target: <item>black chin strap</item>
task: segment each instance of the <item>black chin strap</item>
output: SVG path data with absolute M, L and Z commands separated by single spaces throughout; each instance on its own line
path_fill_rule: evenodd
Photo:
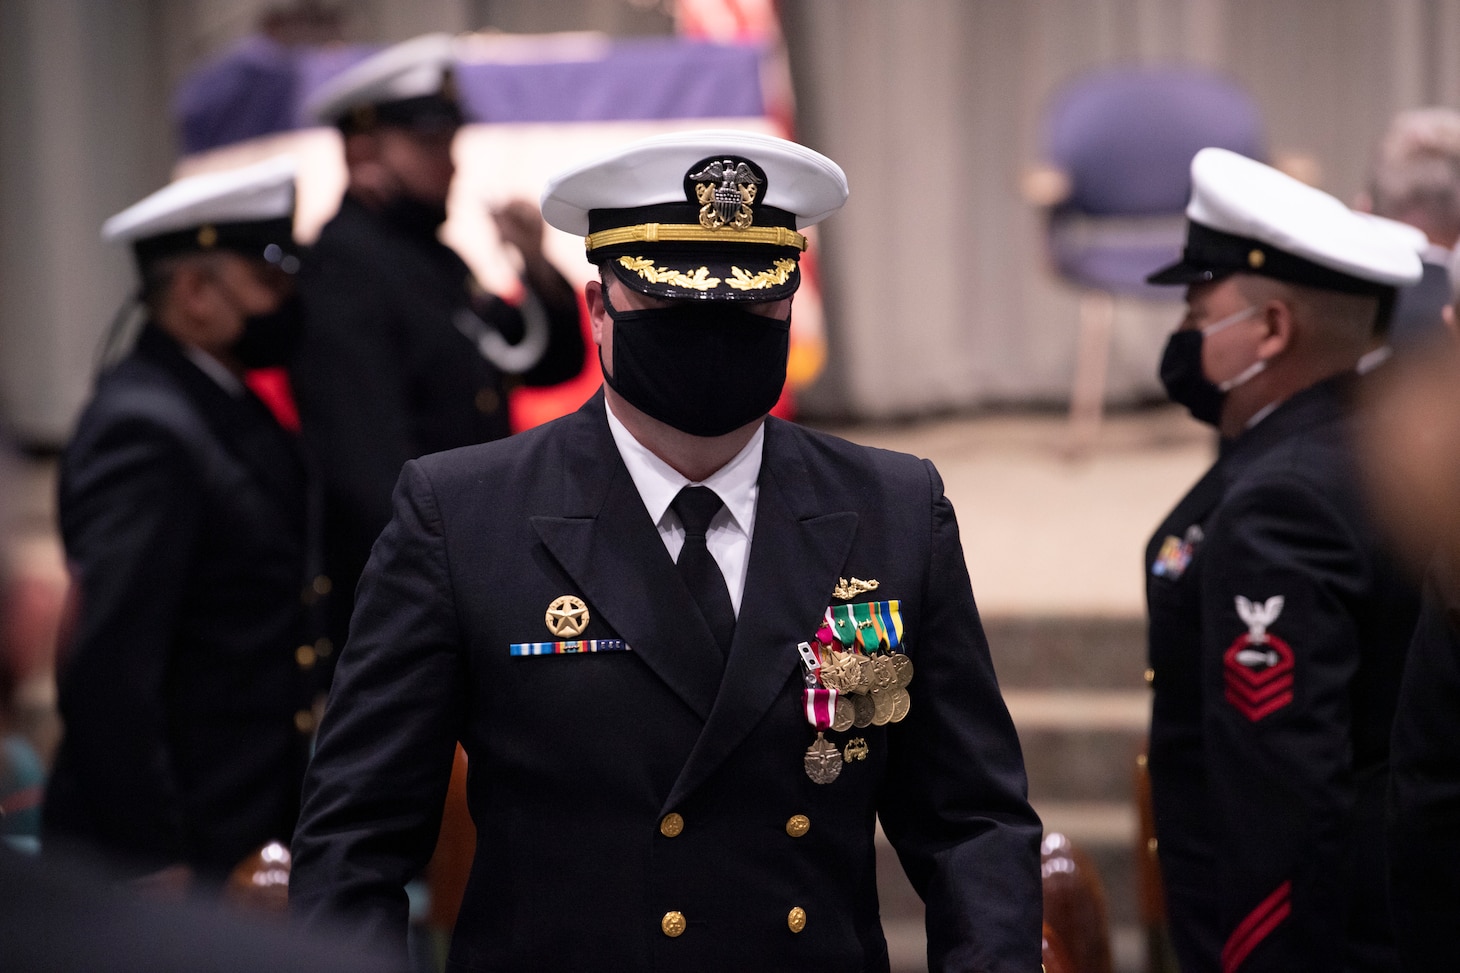
M 99 374 L 118 362 L 131 348 L 145 318 L 141 288 L 128 295 L 111 318 L 99 341 L 94 361 L 94 371 Z

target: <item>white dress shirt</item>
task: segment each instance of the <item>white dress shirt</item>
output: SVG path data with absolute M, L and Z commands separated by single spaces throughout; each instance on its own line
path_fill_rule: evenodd
M 725 506 L 713 518 L 707 531 L 706 544 L 724 576 L 737 618 L 744 590 L 758 497 L 758 478 L 763 456 L 764 424 L 760 426 L 742 450 L 724 466 L 703 481 L 691 482 L 638 442 L 615 415 L 611 407 L 607 407 L 608 423 L 618 450 L 671 558 L 677 561 L 685 536 L 683 526 L 669 506 L 684 486 L 706 485 L 719 495 Z

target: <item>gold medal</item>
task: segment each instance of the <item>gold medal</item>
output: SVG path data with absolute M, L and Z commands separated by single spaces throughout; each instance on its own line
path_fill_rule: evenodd
M 854 722 L 854 706 L 848 697 L 839 695 L 836 701 L 831 729 L 838 732 L 844 732 L 852 727 Z
M 866 693 L 870 691 L 873 685 L 872 680 L 873 660 L 864 655 L 855 656 L 857 683 L 849 691 L 856 693 Z
M 891 722 L 899 722 L 907 716 L 910 709 L 910 695 L 905 688 L 899 687 L 892 691 L 892 709 Z
M 911 682 L 913 674 L 913 665 L 910 659 L 904 654 L 891 655 L 891 661 L 894 672 L 894 683 L 897 687 L 905 689 Z
M 883 689 L 892 685 L 895 680 L 895 673 L 889 656 L 879 655 L 872 659 L 871 683 L 875 689 Z
M 871 725 L 875 711 L 875 705 L 870 695 L 861 694 L 850 697 L 854 712 L 853 725 L 859 728 L 864 728 Z
M 805 753 L 804 764 L 807 775 L 816 784 L 827 784 L 833 782 L 839 775 L 842 769 L 843 761 L 841 751 L 833 744 L 825 739 L 823 732 L 818 731 L 816 739 Z
M 891 721 L 893 709 L 892 691 L 880 688 L 873 690 L 870 695 L 874 703 L 874 712 L 872 723 L 877 726 L 883 726 Z

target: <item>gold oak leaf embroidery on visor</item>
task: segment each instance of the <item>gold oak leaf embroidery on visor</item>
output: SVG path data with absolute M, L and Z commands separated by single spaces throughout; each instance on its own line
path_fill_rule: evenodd
M 765 270 L 753 275 L 739 267 L 732 266 L 733 279 L 726 279 L 727 286 L 739 290 L 757 290 L 785 283 L 796 266 L 796 262 L 788 258 L 782 258 L 775 261 L 772 269 Z
M 643 278 L 651 283 L 662 284 L 704 291 L 716 288 L 721 282 L 721 278 L 709 276 L 708 267 L 701 266 L 692 272 L 656 267 L 650 258 L 624 256 L 619 258 L 619 263 L 626 268 L 637 273 Z

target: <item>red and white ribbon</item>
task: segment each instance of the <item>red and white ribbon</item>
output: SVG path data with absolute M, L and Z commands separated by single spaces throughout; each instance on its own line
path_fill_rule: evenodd
M 830 729 L 832 723 L 838 691 L 834 689 L 824 688 L 808 688 L 803 691 L 804 709 L 808 723 L 815 729 L 819 731 Z

